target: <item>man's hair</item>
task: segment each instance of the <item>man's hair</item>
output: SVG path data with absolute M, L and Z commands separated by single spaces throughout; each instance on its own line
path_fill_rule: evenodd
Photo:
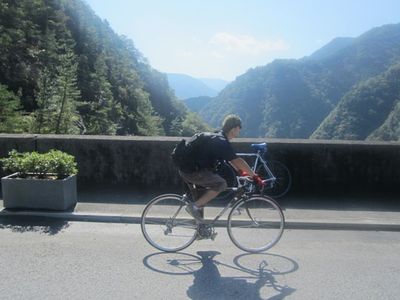
M 240 117 L 234 114 L 228 114 L 224 119 L 222 125 L 222 131 L 226 134 L 232 129 L 239 126 L 241 129 L 241 125 L 242 123 Z

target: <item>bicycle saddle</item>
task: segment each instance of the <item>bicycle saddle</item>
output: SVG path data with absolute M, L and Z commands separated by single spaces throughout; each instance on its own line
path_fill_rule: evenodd
M 260 143 L 258 144 L 251 144 L 251 146 L 254 150 L 258 152 L 259 150 L 261 153 L 265 153 L 267 150 L 267 144 L 265 143 Z

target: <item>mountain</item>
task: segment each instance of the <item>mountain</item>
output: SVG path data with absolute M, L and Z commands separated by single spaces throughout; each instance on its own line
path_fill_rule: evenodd
M 399 141 L 400 139 L 400 100 L 399 97 L 394 108 L 390 113 L 384 123 L 367 137 L 367 140 L 378 140 L 395 141 Z
M 188 98 L 183 100 L 184 104 L 188 107 L 190 111 L 198 113 L 199 112 L 210 102 L 212 98 L 208 96 L 199 96 L 201 97 L 196 97 Z
M 363 140 L 368 138 L 381 139 L 386 139 L 384 135 L 389 135 L 389 131 L 397 131 L 400 125 L 392 123 L 399 111 L 394 109 L 400 102 L 400 63 L 390 68 L 385 72 L 362 82 L 356 85 L 349 91 L 344 96 L 337 105 L 311 136 L 311 138 L 323 138 Z M 390 124 L 397 126 L 392 130 Z M 385 126 L 381 127 L 385 122 Z
M 214 97 L 227 85 L 226 81 L 220 79 L 202 78 L 195 78 L 188 75 L 175 73 L 167 73 L 167 76 L 169 84 L 175 92 L 176 96 L 181 99 L 194 98 L 194 97 L 205 96 Z
M 321 48 L 310 55 L 307 59 L 314 59 L 318 60 L 319 59 L 323 59 L 328 57 L 351 45 L 354 42 L 355 38 L 344 37 L 340 37 L 334 39 L 326 45 Z
M 218 92 L 219 92 L 226 87 L 229 83 L 228 81 L 220 79 L 210 78 L 198 78 L 209 87 Z
M 166 75 L 152 68 L 145 58 L 135 47 L 133 41 L 115 33 L 106 21 L 101 20 L 83 0 L 20 0 L 18 1 L 0 1 L 0 112 L 10 111 L 12 98 L 12 113 L 7 116 L 1 115 L 0 119 L 8 124 L 16 124 L 13 129 L 8 125 L 6 131 L 11 132 L 87 134 L 152 135 L 178 135 L 189 131 L 203 129 L 205 125 L 195 118 L 175 96 L 170 88 Z M 15 99 L 20 103 L 15 107 Z M 190 128 L 185 128 L 186 124 L 190 124 Z
M 310 56 L 299 60 L 276 60 L 267 65 L 251 69 L 243 75 L 239 76 L 206 105 L 198 114 L 212 126 L 217 126 L 226 113 L 238 113 L 243 121 L 242 135 L 248 137 L 311 138 L 352 138 L 363 139 L 377 136 L 379 128 L 387 121 L 386 126 L 391 125 L 397 114 L 393 113 L 393 101 L 386 97 L 382 98 L 384 109 L 377 111 L 380 116 L 372 119 L 369 127 L 363 122 L 353 122 L 354 126 L 349 126 L 345 131 L 354 131 L 339 135 L 334 131 L 328 129 L 337 126 L 331 120 L 339 120 L 339 114 L 344 121 L 348 114 L 360 119 L 364 113 L 359 106 L 349 105 L 358 101 L 354 98 L 364 98 L 367 103 L 361 105 L 374 107 L 374 102 L 380 102 L 377 98 L 380 94 L 373 89 L 366 89 L 371 83 L 376 84 L 381 80 L 387 81 L 387 90 L 394 90 L 395 81 L 389 79 L 396 69 L 390 69 L 400 62 L 400 24 L 392 24 L 375 28 L 356 38 L 346 39 L 336 39 Z M 387 120 L 390 114 L 392 121 Z M 355 134 L 364 131 L 364 134 Z

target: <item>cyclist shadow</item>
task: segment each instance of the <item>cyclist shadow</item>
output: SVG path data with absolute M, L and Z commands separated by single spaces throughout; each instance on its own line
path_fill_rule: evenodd
M 174 275 L 188 275 L 193 274 L 194 278 L 193 283 L 187 290 L 187 296 L 191 299 L 244 299 L 248 300 L 267 299 L 283 299 L 295 291 L 293 288 L 279 284 L 274 276 L 281 275 L 296 271 L 299 265 L 293 260 L 283 256 L 272 254 L 243 254 L 234 258 L 234 265 L 226 264 L 215 259 L 220 252 L 216 251 L 198 251 L 196 256 L 190 254 L 182 253 L 176 254 L 176 257 L 170 256 L 165 263 L 165 269 L 161 270 L 151 266 L 150 259 L 145 258 L 144 262 L 146 266 L 153 270 L 163 273 Z M 240 271 L 240 276 L 222 276 L 219 269 L 223 270 Z M 247 268 L 241 265 L 247 261 L 256 266 Z M 278 259 L 282 265 L 277 267 L 269 264 L 268 261 L 276 263 Z M 255 259 L 258 255 L 262 259 L 259 261 Z M 147 258 L 156 255 L 163 255 L 161 253 L 148 256 Z

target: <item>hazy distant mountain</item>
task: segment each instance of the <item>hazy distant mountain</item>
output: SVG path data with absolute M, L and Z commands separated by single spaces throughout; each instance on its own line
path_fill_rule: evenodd
M 185 99 L 190 98 L 202 96 L 208 96 L 213 97 L 217 95 L 221 89 L 225 87 L 227 83 L 226 81 L 219 79 L 200 78 L 195 78 L 188 75 L 175 73 L 166 73 L 169 84 L 174 91 L 176 96 L 181 99 Z
M 198 78 L 209 87 L 219 92 L 227 86 L 229 82 L 225 80 L 220 79 L 208 78 Z
M 208 96 L 202 96 L 198 97 L 194 97 L 185 99 L 183 101 L 185 104 L 189 109 L 190 110 L 197 113 L 201 111 L 211 100 L 212 98 Z
M 400 63 L 400 23 L 375 28 L 356 38 L 340 38 L 334 40 L 308 57 L 297 60 L 276 60 L 265 66 L 255 68 L 238 77 L 206 105 L 198 114 L 211 125 L 216 126 L 227 113 L 238 113 L 243 119 L 243 135 L 249 137 L 307 138 L 348 139 L 400 139 L 399 128 L 395 123 L 399 118 L 398 101 L 400 97 L 397 92 L 400 84 L 395 77 L 400 75 L 396 70 L 396 64 Z M 391 134 L 382 132 L 390 127 Z

